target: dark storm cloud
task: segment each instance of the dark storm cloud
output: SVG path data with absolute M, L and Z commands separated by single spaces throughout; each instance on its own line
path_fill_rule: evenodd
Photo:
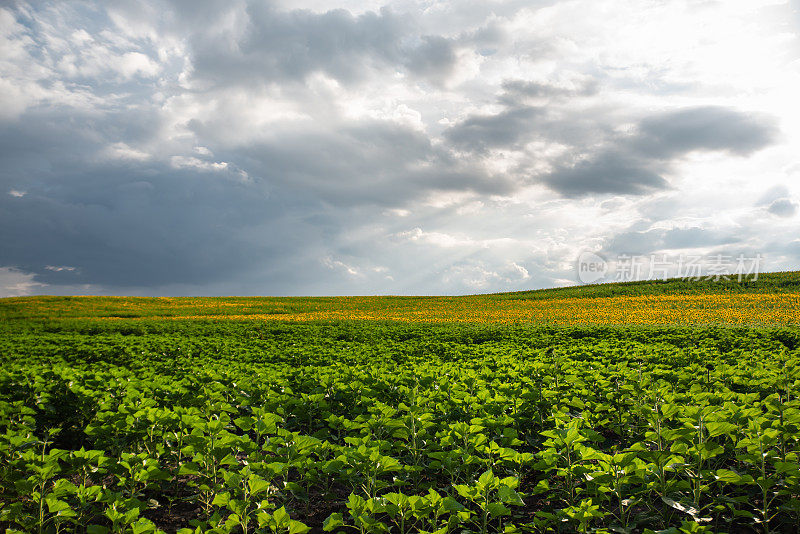
M 20 122 L 0 125 L 0 157 L 5 163 L 0 178 L 3 193 L 0 197 L 0 262 L 37 275 L 37 280 L 49 283 L 87 283 L 113 285 L 144 286 L 173 282 L 205 283 L 222 273 L 233 274 L 253 261 L 263 260 L 265 252 L 240 238 L 242 231 L 262 221 L 267 196 L 261 184 L 244 184 L 235 169 L 212 172 L 174 168 L 159 161 L 109 160 L 102 156 L 105 136 L 131 142 L 142 136 L 135 113 L 110 115 L 103 120 L 74 113 L 67 119 L 53 112 L 46 114 L 33 113 L 23 116 Z M 72 266 L 76 271 L 52 271 L 46 265 Z M 4 194 L 11 189 L 24 192 L 22 196 Z
M 263 261 L 265 250 L 253 248 L 238 236 L 250 223 L 242 219 L 256 214 L 253 191 L 220 182 L 217 177 L 157 168 L 130 170 L 113 166 L 94 169 L 84 168 L 79 175 L 64 172 L 60 179 L 70 184 L 70 190 L 29 187 L 24 197 L 0 196 L 0 240 L 3 244 L 2 263 L 37 275 L 37 280 L 49 283 L 88 283 L 117 286 L 150 286 L 179 281 L 186 283 L 207 283 L 220 274 L 231 277 L 252 261 Z M 53 272 L 44 267 L 51 264 L 77 267 L 76 272 Z M 93 189 L 93 182 L 103 183 L 102 193 Z
M 324 250 L 349 223 L 345 211 L 369 205 L 374 210 L 403 205 L 433 191 L 473 191 L 491 195 L 513 191 L 514 183 L 469 168 L 440 148 L 434 147 L 426 135 L 410 128 L 378 121 L 354 124 L 335 131 L 303 132 L 234 149 L 214 149 L 214 155 L 179 161 L 178 167 L 157 159 L 116 159 L 103 156 L 111 140 L 137 145 L 161 126 L 146 109 L 111 113 L 103 117 L 71 111 L 67 117 L 54 110 L 29 112 L 18 121 L 0 126 L 0 156 L 6 164 L 0 172 L 0 244 L 0 264 L 35 274 L 38 282 L 67 285 L 90 283 L 114 288 L 153 287 L 179 283 L 201 285 L 244 276 L 255 269 L 278 276 L 271 284 L 289 281 L 289 270 L 277 268 L 301 260 L 316 264 Z M 206 135 L 202 121 L 191 125 L 199 138 Z M 47 269 L 48 265 L 76 267 L 62 272 Z M 22 197 L 5 193 L 12 190 L 26 192 Z M 231 162 L 225 167 L 212 167 L 215 162 Z

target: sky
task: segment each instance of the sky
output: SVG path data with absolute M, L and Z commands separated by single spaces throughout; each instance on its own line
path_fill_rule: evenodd
M 654 257 L 669 275 L 679 275 L 687 257 L 712 272 L 720 265 L 763 271 L 800 269 L 800 0 L 444 0 L 226 0 L 116 1 L 0 2 L 0 296 L 40 294 L 227 295 L 470 294 L 574 285 L 582 281 L 576 262 L 583 253 L 603 261 L 605 280 L 621 279 L 643 266 L 637 277 L 653 276 Z

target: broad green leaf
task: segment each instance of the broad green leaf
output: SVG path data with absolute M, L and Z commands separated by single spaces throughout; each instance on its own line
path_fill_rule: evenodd
M 227 506 L 230 500 L 230 492 L 222 492 L 224 493 L 219 493 L 215 495 L 213 500 L 212 505 L 224 507 Z
M 289 534 L 304 534 L 312 528 L 299 521 L 295 520 L 290 520 L 288 528 Z
M 709 422 L 706 426 L 710 436 L 713 437 L 719 436 L 725 434 L 729 434 L 737 430 L 737 426 L 731 423 L 725 422 Z
M 344 525 L 342 514 L 338 513 L 333 513 L 324 520 L 323 525 L 323 529 L 327 532 L 332 531 Z
M 250 475 L 248 482 L 250 489 L 251 495 L 256 496 L 268 490 L 271 484 L 269 481 L 267 481 L 256 475 Z
M 501 501 L 506 504 L 516 505 L 520 506 L 525 505 L 520 495 L 514 490 L 506 486 L 500 486 L 498 490 L 498 496 Z
M 489 503 L 486 508 L 492 517 L 499 517 L 503 516 L 510 515 L 510 510 L 501 503 Z

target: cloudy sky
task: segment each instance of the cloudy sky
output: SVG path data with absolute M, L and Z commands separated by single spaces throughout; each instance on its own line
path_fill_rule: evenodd
M 800 269 L 800 0 L 341 0 L 176 0 L 139 2 L 2 2 L 0 9 L 0 296 L 31 294 L 216 295 L 457 294 L 559 286 L 577 283 L 575 259 L 588 250 L 613 263 L 621 255 L 763 257 L 759 270 Z

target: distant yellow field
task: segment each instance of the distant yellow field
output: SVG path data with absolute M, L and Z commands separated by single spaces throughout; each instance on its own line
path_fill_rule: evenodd
M 488 295 L 453 297 L 318 297 L 142 298 L 120 297 L 44 297 L 4 299 L 3 314 L 7 318 L 32 319 L 149 320 L 182 320 L 199 319 L 303 322 L 353 320 L 418 322 L 493 323 L 501 324 L 528 323 L 574 325 L 637 324 L 648 325 L 677 324 L 800 325 L 800 293 L 729 293 L 725 294 L 698 294 L 617 296 L 613 297 L 527 299 Z
M 800 324 L 800 294 L 741 294 L 737 295 L 668 295 L 578 299 L 522 300 L 500 300 L 485 296 L 424 299 L 412 306 L 382 306 L 378 297 L 338 298 L 334 306 L 321 306 L 317 309 L 296 313 L 240 315 L 186 316 L 183 318 L 200 318 L 299 321 L 382 320 L 418 322 L 533 323 L 550 323 L 571 325 L 634 324 L 710 324 L 721 323 L 741 325 L 749 324 L 782 325 Z

